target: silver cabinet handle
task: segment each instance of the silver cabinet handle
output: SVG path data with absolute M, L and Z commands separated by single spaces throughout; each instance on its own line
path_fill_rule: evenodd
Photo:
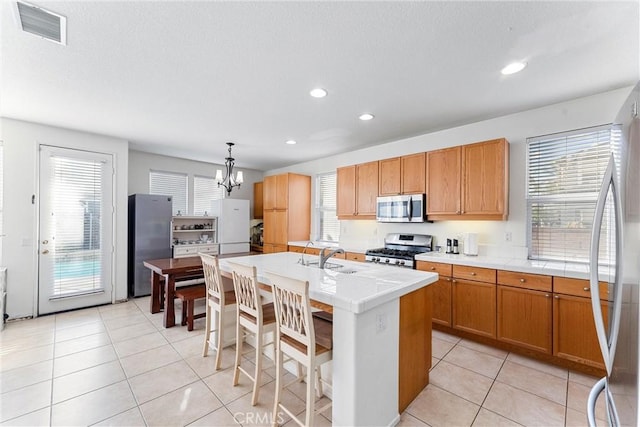
M 584 287 L 583 290 L 588 292 L 589 290 L 590 292 L 590 287 Z
M 474 276 L 477 274 L 474 272 L 469 273 L 472 275 L 470 276 Z
M 525 283 L 526 280 L 523 278 L 521 278 L 520 281 L 521 283 Z
M 46 249 L 42 251 L 41 250 L 41 254 L 48 254 L 49 252 L 50 251 Z
M 561 298 L 557 295 L 555 295 L 554 297 L 555 299 L 559 299 Z

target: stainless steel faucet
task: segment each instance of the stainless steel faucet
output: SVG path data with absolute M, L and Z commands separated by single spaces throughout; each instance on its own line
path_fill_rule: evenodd
M 298 263 L 304 266 L 306 266 L 307 265 L 304 260 L 304 256 L 305 252 L 308 247 L 313 245 L 313 241 L 309 241 L 305 246 L 302 251 L 300 259 L 299 258 Z
M 326 261 L 330 258 L 336 254 L 341 253 L 345 254 L 345 252 L 342 248 L 338 248 L 331 250 L 325 257 L 325 250 L 329 248 L 325 247 L 321 249 L 320 255 L 319 268 L 324 268 Z

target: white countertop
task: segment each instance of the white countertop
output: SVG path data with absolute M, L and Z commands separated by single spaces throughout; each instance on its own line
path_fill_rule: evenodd
M 527 260 L 512 258 L 503 258 L 492 256 L 466 256 L 462 254 L 457 255 L 440 253 L 434 252 L 415 256 L 417 261 L 428 261 L 496 269 L 528 273 L 558 276 L 582 279 L 589 279 L 589 266 L 585 264 L 581 264 L 557 261 L 549 261 Z M 603 266 L 600 270 L 600 280 L 608 280 L 610 276 L 609 268 Z
M 343 270 L 355 270 L 354 274 L 346 274 L 330 269 L 321 269 L 316 266 L 303 266 L 297 263 L 300 258 L 300 253 L 278 253 L 219 259 L 220 267 L 223 271 L 230 272 L 229 262 L 234 262 L 239 264 L 256 266 L 258 274 L 258 279 L 261 283 L 270 284 L 263 273 L 267 271 L 301 280 L 310 281 L 310 298 L 326 304 L 356 313 L 361 313 L 379 305 L 397 298 L 435 282 L 438 278 L 437 274 L 417 270 L 397 268 L 389 268 L 388 266 L 350 261 L 332 258 L 328 261 L 333 264 L 341 264 Z M 311 255 L 305 255 L 305 261 L 317 261 L 319 257 Z

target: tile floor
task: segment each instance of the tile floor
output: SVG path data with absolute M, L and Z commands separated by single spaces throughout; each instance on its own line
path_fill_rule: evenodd
M 125 303 L 82 310 L 9 323 L 0 336 L 0 425 L 24 425 L 197 426 L 231 426 L 264 423 L 270 410 L 275 386 L 273 364 L 266 369 L 258 405 L 251 407 L 249 380 L 241 377 L 240 386 L 231 387 L 234 348 L 225 349 L 221 371 L 213 371 L 214 357 L 201 358 L 204 319 L 197 321 L 195 331 L 187 332 L 186 327 L 162 328 L 162 314 L 150 315 L 148 298 L 140 298 Z M 585 403 L 594 378 L 434 331 L 431 382 L 401 416 L 400 426 L 493 426 L 506 425 L 545 426 L 587 426 Z M 284 394 L 284 400 L 301 414 L 304 410 L 304 384 L 298 384 Z M 316 419 L 316 426 L 331 425 L 330 411 Z M 603 404 L 599 401 L 598 414 L 604 414 Z M 246 354 L 247 363 L 252 363 L 252 355 Z M 285 419 L 285 425 L 292 426 L 294 421 Z

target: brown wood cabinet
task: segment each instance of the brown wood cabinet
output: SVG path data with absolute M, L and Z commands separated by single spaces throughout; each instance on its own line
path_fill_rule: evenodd
M 279 175 L 265 177 L 263 189 L 264 197 L 263 223 L 264 253 L 288 251 L 288 241 L 295 240 L 308 240 L 310 235 L 310 221 L 311 207 L 310 203 L 311 185 L 311 180 L 309 176 L 288 173 Z
M 497 339 L 532 350 L 548 354 L 552 353 L 552 303 L 551 292 L 526 289 L 517 287 L 498 285 L 497 290 Z
M 604 365 L 596 332 L 591 299 L 588 280 L 554 277 L 553 314 L 553 354 L 558 357 L 603 369 Z M 608 306 L 606 299 L 607 283 L 600 283 L 600 292 L 601 306 L 606 327 L 608 318 L 607 314 Z
M 457 329 L 496 339 L 496 270 L 476 267 L 453 265 L 452 294 L 452 326 Z
M 426 168 L 427 214 L 429 219 L 434 220 L 469 219 L 474 220 L 506 220 L 508 216 L 509 145 L 505 138 L 493 140 L 427 152 Z
M 308 247 L 306 249 L 302 246 L 298 246 L 290 245 L 288 247 L 288 251 L 291 252 L 299 253 L 303 253 L 311 255 L 319 255 L 320 251 L 320 248 Z
M 360 262 L 364 262 L 365 260 L 365 256 L 363 253 L 349 252 L 344 253 L 346 261 L 347 260 L 356 261 Z
M 431 285 L 433 306 L 432 309 L 432 322 L 451 327 L 452 323 L 452 264 L 422 261 L 418 261 L 416 265 L 416 269 L 424 271 L 439 273 L 439 280 Z
M 376 201 L 378 193 L 378 161 L 368 163 L 350 166 L 337 169 L 337 216 L 341 219 L 374 219 L 376 211 Z
M 379 195 L 420 194 L 425 193 L 425 153 L 418 153 L 416 154 L 388 159 L 379 161 Z
M 254 196 L 253 215 L 254 219 L 263 219 L 263 211 L 264 207 L 263 202 L 263 182 L 254 182 Z

